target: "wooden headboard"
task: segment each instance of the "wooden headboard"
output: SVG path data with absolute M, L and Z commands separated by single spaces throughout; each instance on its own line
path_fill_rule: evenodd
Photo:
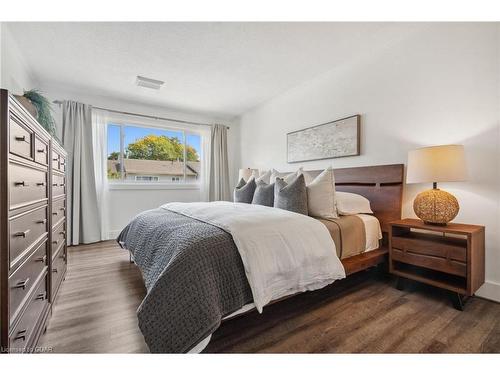
M 369 199 L 374 214 L 380 222 L 382 231 L 388 233 L 389 229 L 389 224 L 391 221 L 401 219 L 404 172 L 404 164 L 393 164 L 391 165 L 383 165 L 334 169 L 335 182 L 337 191 L 349 192 L 359 194 Z M 307 171 L 311 176 L 316 177 L 321 171 Z

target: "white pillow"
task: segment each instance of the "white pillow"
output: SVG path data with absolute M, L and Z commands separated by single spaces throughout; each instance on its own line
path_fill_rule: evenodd
M 274 183 L 277 177 L 283 178 L 284 180 L 287 184 L 291 183 L 294 179 L 302 174 L 304 175 L 304 177 L 306 185 L 310 183 L 312 179 L 308 172 L 304 172 L 302 167 L 300 167 L 296 172 L 290 173 L 281 173 L 274 169 L 272 169 L 270 179 L 270 183 Z
M 331 219 L 338 218 L 337 211 L 335 205 L 335 196 L 336 198 L 334 175 L 333 170 L 330 166 L 322 172 L 312 181 L 307 185 L 308 203 L 308 207 L 309 215 L 322 218 Z
M 370 203 L 368 199 L 361 195 L 347 192 L 336 192 L 336 205 L 338 214 L 342 215 L 346 215 L 363 214 L 361 213 L 369 214 L 373 214 L 373 211 L 371 210 Z
M 262 181 L 266 183 L 266 184 L 270 184 L 271 177 L 272 173 L 271 170 L 269 170 L 267 171 L 262 173 L 258 176 L 255 177 L 256 182 Z

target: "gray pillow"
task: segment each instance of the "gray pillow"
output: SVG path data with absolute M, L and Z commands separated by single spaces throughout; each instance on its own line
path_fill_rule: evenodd
M 288 185 L 282 178 L 276 178 L 274 193 L 274 207 L 275 207 L 306 215 L 308 215 L 307 196 L 307 191 L 304 176 L 305 175 L 301 174 L 291 182 Z
M 266 206 L 273 207 L 274 201 L 274 189 L 275 183 L 268 184 L 263 181 L 259 180 L 256 184 L 256 189 L 253 197 L 252 204 L 256 204 Z
M 239 182 L 234 191 L 234 202 L 245 203 L 249 204 L 253 202 L 252 201 L 256 187 L 256 183 L 254 178 L 252 178 L 246 183 L 242 177 Z

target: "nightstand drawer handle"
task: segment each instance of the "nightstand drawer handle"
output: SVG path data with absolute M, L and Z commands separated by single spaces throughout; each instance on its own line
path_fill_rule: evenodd
M 40 153 L 44 153 L 47 151 L 44 149 L 37 149 L 37 152 Z
M 26 141 L 26 137 L 24 136 L 15 136 L 15 140 L 18 141 Z
M 15 187 L 16 186 L 20 186 L 27 187 L 30 185 L 25 181 L 18 181 L 14 182 Z

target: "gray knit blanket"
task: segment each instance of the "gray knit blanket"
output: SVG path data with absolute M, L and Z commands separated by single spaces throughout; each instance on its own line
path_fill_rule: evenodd
M 219 327 L 223 317 L 232 313 L 252 301 L 252 293 L 246 277 L 241 258 L 230 234 L 217 227 L 161 208 L 140 213 L 123 229 L 117 240 L 122 247 L 132 252 L 135 262 L 140 269 L 147 289 L 147 294 L 137 311 L 139 326 L 151 352 L 162 353 L 180 353 L 187 352 Z

